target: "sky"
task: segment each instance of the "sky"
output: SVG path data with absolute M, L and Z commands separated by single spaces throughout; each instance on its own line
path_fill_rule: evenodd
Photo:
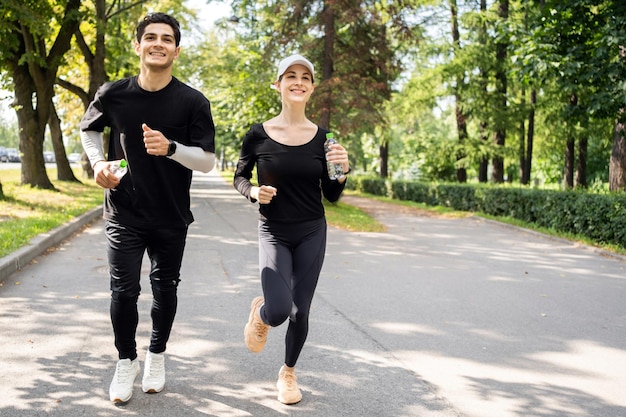
M 190 7 L 196 9 L 202 12 L 200 16 L 204 17 L 207 16 L 209 21 L 213 21 L 219 18 L 229 16 L 231 12 L 230 6 L 228 3 L 221 1 L 213 1 L 209 4 L 207 4 L 207 0 L 188 0 L 184 3 Z

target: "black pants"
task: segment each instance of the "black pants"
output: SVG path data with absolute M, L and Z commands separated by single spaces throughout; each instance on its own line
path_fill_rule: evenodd
M 155 353 L 165 352 L 177 307 L 177 289 L 180 278 L 180 269 L 186 240 L 187 228 L 137 228 L 108 221 L 105 228 L 110 276 L 111 299 L 110 312 L 115 339 L 115 344 L 120 359 L 128 358 L 132 360 L 137 357 L 137 347 L 135 338 L 138 321 L 137 301 L 141 290 L 140 278 L 142 259 L 146 249 L 151 263 L 150 277 L 153 299 L 151 310 L 152 328 L 149 350 Z
M 322 219 L 294 224 L 283 224 L 260 221 L 259 226 L 259 263 L 265 303 L 260 312 L 262 318 L 265 323 L 275 327 L 290 319 L 286 335 L 285 365 L 295 366 L 308 334 L 308 322 L 310 307 L 324 260 L 327 229 L 326 220 Z

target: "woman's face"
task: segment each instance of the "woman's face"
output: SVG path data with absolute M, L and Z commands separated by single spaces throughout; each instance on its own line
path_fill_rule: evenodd
M 313 77 L 309 70 L 304 65 L 296 64 L 289 67 L 278 81 L 276 81 L 276 87 L 280 93 L 283 100 L 303 101 L 307 102 L 314 90 Z

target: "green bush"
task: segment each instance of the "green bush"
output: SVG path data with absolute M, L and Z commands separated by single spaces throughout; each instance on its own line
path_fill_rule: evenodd
M 389 194 L 387 188 L 387 182 L 385 179 L 378 177 L 357 177 L 357 190 L 362 192 L 371 194 L 379 196 L 388 196 Z

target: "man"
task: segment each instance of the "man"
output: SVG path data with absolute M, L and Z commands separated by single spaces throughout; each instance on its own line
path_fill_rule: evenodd
M 150 260 L 150 280 L 153 297 L 151 310 L 152 326 L 149 349 L 146 355 L 142 385 L 143 392 L 159 393 L 165 386 L 164 355 L 177 308 L 177 289 L 188 226 L 194 220 L 190 208 L 190 188 L 193 170 L 210 171 L 214 165 L 214 128 L 209 101 L 199 92 L 184 84 L 172 76 L 172 66 L 180 51 L 180 27 L 175 18 L 162 13 L 148 14 L 138 25 L 136 32 L 135 51 L 140 60 L 140 75 L 102 85 L 81 121 L 81 141 L 93 167 L 95 182 L 105 189 L 104 220 L 110 276 L 111 297 L 110 312 L 119 360 L 109 391 L 111 402 L 127 402 L 132 397 L 134 381 L 140 372 L 135 336 L 138 320 L 137 302 L 140 291 L 140 274 L 142 258 L 146 249 Z M 102 148 L 102 132 L 107 127 L 111 128 L 107 161 Z M 127 173 L 119 179 L 113 170 L 121 158 L 127 161 Z

